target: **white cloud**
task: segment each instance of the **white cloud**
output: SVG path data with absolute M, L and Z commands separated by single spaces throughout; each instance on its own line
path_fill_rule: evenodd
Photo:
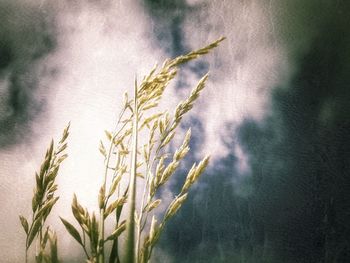
M 111 129 L 120 106 L 122 95 L 126 89 L 132 88 L 135 75 L 141 76 L 145 74 L 161 56 L 160 52 L 153 49 L 145 37 L 148 29 L 148 23 L 146 15 L 136 2 L 119 2 L 111 1 L 111 6 L 107 9 L 93 3 L 72 7 L 66 2 L 55 5 L 58 47 L 43 63 L 57 68 L 59 73 L 57 78 L 53 81 L 46 80 L 41 82 L 41 86 L 47 85 L 45 97 L 48 98 L 47 112 L 42 119 L 36 122 L 33 128 L 36 139 L 31 145 L 21 145 L 0 153 L 1 161 L 5 163 L 7 167 L 2 167 L 2 180 L 7 183 L 1 187 L 8 199 L 2 201 L 2 209 L 9 210 L 6 228 L 1 236 L 12 239 L 0 239 L 1 248 L 0 257 L 11 262 L 23 262 L 23 258 L 24 245 L 23 241 L 25 237 L 20 228 L 18 217 L 19 212 L 27 216 L 30 212 L 30 203 L 34 181 L 33 173 L 39 166 L 51 137 L 58 138 L 66 124 L 71 121 L 71 134 L 69 138 L 69 157 L 64 163 L 58 178 L 59 190 L 61 198 L 52 216 L 56 218 L 58 212 L 62 216 L 71 218 L 70 204 L 73 192 L 77 193 L 79 199 L 86 207 L 95 208 L 98 188 L 102 181 L 103 167 L 103 161 L 98 150 L 99 139 L 104 137 L 103 129 Z M 65 259 L 72 251 L 67 248 L 74 247 L 73 242 L 68 235 L 60 235 L 60 256 Z M 62 224 L 57 220 L 53 220 L 56 229 L 63 230 Z M 16 209 L 10 209 L 15 205 Z
M 214 51 L 214 55 L 210 55 L 206 58 L 209 63 L 210 71 L 210 77 L 206 90 L 204 90 L 196 112 L 205 128 L 205 139 L 201 153 L 210 152 L 215 160 L 228 154 L 233 148 L 229 149 L 220 137 L 229 135 L 225 129 L 227 124 L 239 125 L 246 118 L 261 120 L 269 110 L 270 90 L 280 83 L 287 71 L 286 57 L 284 48 L 277 40 L 277 36 L 271 19 L 273 18 L 269 6 L 261 1 L 234 1 L 229 3 L 225 1 L 208 1 L 204 8 L 195 11 L 186 18 L 184 26 L 186 41 L 192 48 L 196 48 L 221 36 L 228 38 Z M 243 157 L 244 153 L 240 151 L 241 161 L 246 162 L 247 157 Z M 239 167 L 245 167 L 247 163 L 242 163 Z M 193 86 L 196 81 L 192 78 Z
M 100 6 L 96 3 L 79 0 L 73 8 L 70 0 L 53 4 L 56 13 L 58 48 L 43 62 L 51 67 L 55 66 L 60 70 L 56 81 L 46 80 L 40 83 L 49 87 L 43 96 L 48 98 L 48 112 L 33 126 L 36 139 L 33 144 L 22 145 L 0 152 L 2 178 L 1 191 L 6 198 L 1 198 L 2 216 L 2 225 L 6 225 L 0 239 L 0 258 L 6 258 L 7 262 L 23 262 L 23 255 L 19 253 L 24 247 L 24 236 L 21 231 L 17 215 L 21 213 L 29 215 L 31 191 L 34 182 L 33 171 L 38 168 L 51 137 L 59 138 L 61 131 L 68 121 L 72 122 L 69 150 L 70 157 L 65 161 L 58 179 L 61 198 L 56 210 L 60 215 L 71 218 L 70 205 L 73 192 L 77 193 L 79 199 L 86 207 L 95 208 L 97 202 L 96 197 L 103 170 L 103 161 L 98 151 L 99 138 L 104 138 L 103 129 L 110 129 L 119 110 L 122 95 L 125 89 L 132 88 L 135 75 L 141 76 L 148 72 L 156 61 L 161 61 L 164 57 L 161 50 L 154 48 L 147 39 L 151 25 L 144 10 L 138 5 L 138 1 L 106 1 L 107 6 Z M 228 154 L 230 150 L 221 138 L 228 135 L 225 127 L 229 122 L 236 127 L 246 118 L 262 119 L 268 111 L 270 90 L 284 80 L 287 74 L 286 53 L 285 46 L 278 40 L 272 7 L 265 1 L 202 1 L 192 0 L 187 3 L 193 7 L 198 5 L 204 7 L 187 14 L 184 23 L 185 41 L 193 50 L 223 35 L 228 38 L 214 52 L 206 57 L 209 63 L 211 73 L 209 82 L 194 110 L 194 114 L 201 120 L 205 130 L 200 156 L 209 151 L 216 160 Z M 240 147 L 236 146 L 234 150 L 239 160 L 238 168 L 243 172 L 249 170 L 247 157 Z M 68 255 L 68 248 L 73 247 L 74 241 L 66 235 L 61 235 L 60 247 L 62 259 Z M 164 101 L 164 107 L 175 107 L 178 101 L 172 98 L 183 97 L 185 92 L 169 89 L 167 93 L 171 99 Z M 186 76 L 192 87 L 199 80 L 195 75 L 188 72 Z M 62 231 L 62 225 L 55 219 L 58 228 Z

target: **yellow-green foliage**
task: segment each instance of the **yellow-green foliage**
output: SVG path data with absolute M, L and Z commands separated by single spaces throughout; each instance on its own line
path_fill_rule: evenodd
M 57 184 L 54 183 L 59 170 L 60 165 L 67 156 L 64 152 L 67 147 L 66 140 L 69 134 L 69 124 L 64 131 L 61 139 L 56 148 L 53 139 L 46 153 L 45 158 L 40 168 L 40 172 L 35 174 L 36 181 L 36 185 L 34 189 L 34 194 L 32 200 L 32 210 L 31 223 L 24 216 L 20 216 L 20 220 L 26 235 L 25 261 L 28 262 L 28 251 L 35 239 L 37 243 L 36 258 L 36 262 L 58 262 L 57 251 L 57 240 L 55 232 L 48 227 L 45 226 L 45 222 L 53 207 L 59 198 L 54 195 L 57 189 Z M 48 240 L 50 245 L 48 249 L 47 246 Z
M 176 76 L 180 65 L 207 53 L 217 46 L 225 38 L 221 38 L 211 44 L 203 48 L 164 62 L 160 68 L 156 67 L 138 84 L 135 80 L 134 91 L 130 99 L 128 93 L 124 94 L 123 107 L 113 131 L 105 131 L 107 143 L 101 141 L 99 150 L 104 157 L 105 168 L 98 196 L 99 212 L 90 214 L 78 201 L 74 194 L 72 205 L 72 212 L 79 226 L 79 230 L 72 224 L 62 218 L 60 218 L 69 233 L 81 246 L 86 256 L 86 262 L 95 262 L 102 263 L 106 262 L 105 245 L 110 241 L 111 251 L 108 257 L 108 262 L 139 263 L 145 263 L 150 261 L 153 250 L 166 224 L 177 212 L 185 201 L 192 185 L 196 182 L 210 161 L 208 156 L 190 169 L 181 190 L 170 203 L 164 211 L 160 211 L 163 200 L 158 198 L 157 194 L 173 175 L 190 150 L 191 129 L 187 131 L 181 146 L 172 153 L 165 153 L 176 134 L 176 130 L 185 114 L 190 111 L 205 85 L 209 75 L 203 76 L 187 98 L 179 103 L 172 116 L 168 111 L 160 111 L 157 107 L 163 96 L 165 90 L 169 84 Z M 42 244 L 42 226 L 57 198 L 39 199 L 38 194 L 46 191 L 51 194 L 53 185 L 49 187 L 42 185 L 48 182 L 42 177 L 55 177 L 57 173 L 59 164 L 64 156 L 57 157 L 64 149 L 66 144 L 60 144 L 57 151 L 53 152 L 51 145 L 44 163 L 42 169 L 45 176 L 40 173 L 35 200 L 39 200 L 33 209 L 34 220 L 29 229 L 27 221 L 21 216 L 22 224 L 27 234 L 27 249 L 29 248 L 33 235 L 40 238 Z M 115 225 L 113 232 L 105 233 L 105 222 L 111 217 Z M 143 187 L 142 196 L 136 196 L 136 186 Z M 126 176 L 129 182 L 124 188 L 121 182 Z M 68 134 L 68 127 L 60 143 L 65 141 Z M 32 230 L 37 228 L 35 220 L 39 220 L 39 232 Z M 126 241 L 121 244 L 119 238 L 123 235 Z M 41 255 L 45 249 L 45 245 L 36 255 Z M 50 233 L 47 229 L 44 235 L 51 237 Z M 155 215 L 163 215 L 160 219 Z M 45 208 L 45 212 L 39 212 Z M 50 175 L 55 172 L 55 176 Z

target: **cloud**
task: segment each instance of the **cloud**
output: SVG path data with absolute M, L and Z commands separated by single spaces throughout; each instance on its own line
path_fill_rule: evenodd
M 17 253 L 24 248 L 24 235 L 21 231 L 17 214 L 30 214 L 31 187 L 34 183 L 33 173 L 39 166 L 51 137 L 58 138 L 64 126 L 71 120 L 71 135 L 69 139 L 69 157 L 62 168 L 58 179 L 60 200 L 52 215 L 56 219 L 58 215 L 71 218 L 70 204 L 74 191 L 85 206 L 95 208 L 98 189 L 96 185 L 100 185 L 103 160 L 98 152 L 99 139 L 104 137 L 103 130 L 112 128 L 120 106 L 122 94 L 126 88 L 132 88 L 135 75 L 142 76 L 151 69 L 162 54 L 149 45 L 146 36 L 148 24 L 143 11 L 135 2 L 125 3 L 112 1 L 96 2 L 78 1 L 74 3 L 62 1 L 58 3 L 38 5 L 29 3 L 23 7 L 25 15 L 8 13 L 8 27 L 4 35 L 9 42 L 9 47 L 16 57 L 2 65 L 1 74 L 13 74 L 11 70 L 18 62 L 26 71 L 18 76 L 23 82 L 20 87 L 25 100 L 19 102 L 18 107 L 25 107 L 25 111 L 17 113 L 19 117 L 12 117 L 14 128 L 7 133 L 12 134 L 18 131 L 25 134 L 30 130 L 34 136 L 24 143 L 17 141 L 15 146 L 0 150 L 0 159 L 5 162 L 1 177 L 1 205 L 6 214 L 6 223 L 2 220 L 2 225 L 7 225 L 0 240 L 1 246 L 7 248 L 0 252 L 1 257 L 11 262 L 23 262 L 23 253 Z M 59 233 L 60 245 L 60 257 L 73 261 L 79 258 L 79 249 L 67 234 L 60 235 L 65 231 L 58 220 L 50 221 Z M 54 37 L 55 49 L 45 50 L 46 46 L 40 42 L 46 35 L 45 27 L 40 30 L 33 27 L 46 20 L 49 14 L 53 14 Z M 54 79 L 44 79 L 42 74 L 34 75 L 36 68 L 43 69 L 55 68 L 57 72 Z M 27 119 L 36 115 L 35 121 L 28 123 L 28 130 L 22 131 L 21 117 Z M 35 109 L 42 103 L 41 98 L 47 99 L 44 110 L 40 116 Z M 1 84 L 6 88 L 3 92 L 12 92 L 13 87 L 3 79 Z M 12 5 L 11 10 L 20 12 L 23 5 L 19 2 Z M 27 84 L 40 77 L 40 84 L 29 89 Z M 43 60 L 33 60 L 33 52 L 43 56 Z M 5 100 L 1 109 L 5 109 L 10 104 Z M 27 56 L 26 60 L 17 58 L 22 53 Z M 45 93 L 44 85 L 50 88 L 50 92 Z M 20 41 L 23 34 L 30 39 Z M 2 52 L 10 53 L 1 47 Z M 5 131 L 5 126 L 0 126 Z
M 344 262 L 349 252 L 348 228 L 343 223 L 348 217 L 348 209 L 344 209 L 350 202 L 348 182 L 343 162 L 347 163 L 349 158 L 349 137 L 345 131 L 349 125 L 346 117 L 350 110 L 348 100 L 350 95 L 346 87 L 350 81 L 348 75 L 344 74 L 350 67 L 348 56 L 350 33 L 347 27 L 349 19 L 341 15 L 344 10 L 349 10 L 349 4 L 339 2 L 331 8 L 328 2 L 312 5 L 310 0 L 307 8 L 303 5 L 288 9 L 289 15 L 285 21 L 282 41 L 286 41 L 289 49 L 290 62 L 293 66 L 290 76 L 290 80 L 275 88 L 272 94 L 271 113 L 261 122 L 247 120 L 239 129 L 240 141 L 249 157 L 252 173 L 253 193 L 251 197 L 252 217 L 256 220 L 251 226 L 253 230 L 263 229 L 264 238 L 254 245 L 264 247 L 264 253 L 273 255 L 273 262 L 287 261 L 294 262 L 317 262 L 326 260 Z M 298 37 L 289 42 L 290 34 Z M 327 241 L 332 235 L 332 241 Z
M 98 138 L 103 137 L 103 130 L 112 127 L 123 91 L 132 86 L 135 73 L 140 77 L 165 56 L 173 56 L 200 47 L 222 35 L 228 39 L 210 55 L 183 68 L 175 90 L 168 90 L 171 99 L 162 106 L 172 108 L 177 102 L 174 98 L 184 98 L 202 74 L 210 70 L 210 80 L 192 115 L 187 117 L 183 128 L 193 124 L 197 139 L 190 143 L 196 153 L 189 162 L 197 159 L 206 152 L 212 153 L 212 166 L 193 191 L 182 211 L 168 226 L 157 256 L 166 262 L 171 262 L 175 258 L 185 262 L 210 262 L 260 258 L 276 255 L 297 258 L 309 248 L 311 252 L 321 254 L 316 229 L 320 224 L 321 205 L 317 204 L 316 212 L 311 212 L 311 203 L 304 204 L 305 200 L 315 201 L 309 186 L 318 175 L 314 168 L 326 179 L 325 170 L 335 177 L 333 196 L 337 202 L 336 233 L 345 232 L 337 240 L 346 243 L 347 228 L 342 226 L 347 218 L 342 198 L 347 190 L 342 176 L 347 169 L 348 143 L 348 123 L 343 121 L 348 114 L 348 48 L 347 18 L 344 14 L 349 5 L 343 2 L 315 1 L 153 1 L 80 1 L 51 2 L 2 2 L 0 10 L 6 19 L 0 30 L 1 47 L 0 80 L 1 93 L 0 108 L 1 146 L 14 140 L 16 147 L 2 148 L 0 158 L 4 163 L 1 180 L 1 206 L 6 213 L 7 226 L 2 236 L 0 243 L 5 249 L 1 257 L 13 262 L 21 262 L 23 256 L 15 253 L 25 247 L 16 214 L 26 212 L 33 182 L 32 172 L 39 167 L 43 152 L 51 137 L 57 138 L 65 124 L 70 120 L 72 125 L 69 147 L 70 158 L 63 165 L 59 181 L 61 199 L 54 213 L 67 217 L 72 216 L 69 208 L 73 191 L 88 208 L 97 207 L 95 198 L 104 160 L 98 154 Z M 60 233 L 60 248 L 62 258 L 73 261 L 79 258 L 79 248 L 69 236 Z M 167 196 L 175 193 L 184 175 L 184 170 L 167 190 Z M 327 190 L 323 189 L 320 193 L 330 211 L 332 207 Z M 18 139 L 30 132 L 33 140 L 22 144 Z M 286 252 L 289 248 L 300 253 L 293 257 Z M 56 230 L 64 231 L 62 226 L 53 220 Z M 291 247 L 290 242 L 299 244 Z
M 42 110 L 45 106 L 46 96 L 49 92 L 49 87 L 45 85 L 47 80 L 55 77 L 55 68 L 48 67 L 45 61 L 48 55 L 56 46 L 54 34 L 55 30 L 52 19 L 52 15 L 43 9 L 38 9 L 29 2 L 9 1 L 1 1 L 0 6 L 0 14 L 2 18 L 0 29 L 0 123 L 0 147 L 12 145 L 29 137 L 30 129 L 30 123 L 41 114 Z
M 226 41 L 210 55 L 195 63 L 185 66 L 182 72 L 182 78 L 177 85 L 180 96 L 184 93 L 181 88 L 189 89 L 194 86 L 199 77 L 210 70 L 210 78 L 206 89 L 196 108 L 195 114 L 204 127 L 202 148 L 197 150 L 202 155 L 206 152 L 210 152 L 214 160 L 226 156 L 230 151 L 220 137 L 226 136 L 223 125 L 230 123 L 237 125 L 245 118 L 250 117 L 261 120 L 268 109 L 270 88 L 281 82 L 287 73 L 287 67 L 284 47 L 278 40 L 278 33 L 274 31 L 269 6 L 259 1 L 244 2 L 234 1 L 229 3 L 217 1 L 144 1 L 153 22 L 153 31 L 159 46 L 172 56 L 195 49 L 222 36 L 227 36 Z
M 264 1 L 220 6 L 220 2 L 214 1 L 212 10 L 207 4 L 202 10 L 209 10 L 201 20 L 192 16 L 188 26 L 188 42 L 196 43 L 195 32 L 206 32 L 206 37 L 217 30 L 199 30 L 203 20 L 208 28 L 215 23 L 210 19 L 215 13 L 215 18 L 222 21 L 222 27 L 228 31 L 228 48 L 218 50 L 218 72 L 214 69 L 215 90 L 208 96 L 213 102 L 203 99 L 198 116 L 206 135 L 204 145 L 215 152 L 214 156 L 220 156 L 190 198 L 188 203 L 168 228 L 163 243 L 164 247 L 183 262 L 211 262 L 215 261 L 230 262 L 233 258 L 250 262 L 318 262 L 326 257 L 324 253 L 329 253 L 328 257 L 343 262 L 349 250 L 348 229 L 344 224 L 348 214 L 346 207 L 349 203 L 348 184 L 342 163 L 347 163 L 349 158 L 346 116 L 349 110 L 347 85 L 350 81 L 347 72 L 350 64 L 348 58 L 349 43 L 348 18 L 342 14 L 350 8 L 346 2 L 284 1 Z M 248 173 L 241 177 L 239 155 L 249 166 Z M 209 114 L 204 114 L 212 105 L 213 109 Z M 221 130 L 223 141 L 217 140 Z M 333 242 L 324 241 L 332 236 Z M 228 83 L 222 86 L 221 78 Z M 191 227 L 179 229 L 178 225 Z

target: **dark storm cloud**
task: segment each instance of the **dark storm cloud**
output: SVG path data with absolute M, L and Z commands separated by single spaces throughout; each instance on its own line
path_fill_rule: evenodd
M 289 84 L 275 89 L 272 98 L 272 111 L 269 117 L 262 123 L 247 121 L 240 128 L 241 141 L 250 156 L 253 178 L 254 193 L 251 199 L 252 215 L 258 223 L 252 229 L 259 227 L 264 229 L 265 238 L 259 246 L 265 246 L 267 254 L 273 254 L 277 261 L 290 262 L 346 262 L 350 256 L 349 222 L 350 192 L 349 167 L 350 155 L 350 122 L 348 116 L 350 116 L 350 77 L 348 73 L 350 69 L 350 44 L 349 17 L 341 15 L 345 10 L 350 11 L 349 3 L 338 1 L 338 5 L 328 12 L 334 15 L 320 23 L 320 27 L 310 43 L 309 51 L 297 60 L 295 75 Z
M 253 220 L 250 209 L 250 205 L 247 199 L 237 192 L 250 191 L 242 188 L 246 186 L 251 188 L 250 183 L 251 178 L 240 177 L 240 173 L 236 170 L 238 160 L 233 150 L 226 157 L 215 162 L 212 166 L 201 178 L 199 184 L 192 189 L 187 201 L 178 214 L 167 227 L 160 246 L 177 260 L 183 262 L 239 262 L 243 259 L 249 259 L 252 253 L 254 241 L 253 238 L 259 240 L 264 239 L 264 234 L 260 229 L 256 229 L 253 237 L 251 232 Z M 175 194 L 178 193 L 187 171 L 182 171 L 182 174 L 176 175 L 176 182 L 174 179 L 172 190 Z M 195 122 L 196 135 L 198 139 L 193 142 L 190 149 L 194 150 L 200 146 L 200 139 L 197 135 L 202 134 L 201 125 Z M 185 163 L 184 167 L 190 167 L 192 162 L 197 161 L 193 159 Z M 232 138 L 228 141 L 226 137 L 227 143 L 237 140 L 237 138 Z M 239 183 L 241 190 L 235 187 L 235 183 Z M 254 250 L 260 249 L 257 245 Z
M 350 257 L 350 181 L 349 177 L 350 165 L 350 29 L 349 2 L 343 1 L 305 1 L 298 6 L 292 1 L 288 1 L 281 5 L 288 14 L 279 26 L 281 40 L 288 48 L 290 62 L 294 64 L 294 71 L 290 80 L 279 87 L 275 87 L 271 95 L 271 110 L 267 117 L 260 122 L 247 119 L 237 129 L 236 134 L 243 149 L 249 156 L 251 176 L 242 181 L 234 180 L 239 174 L 234 165 L 238 161 L 233 151 L 224 159 L 215 164 L 213 169 L 207 173 L 180 213 L 167 228 L 163 242 L 163 249 L 167 250 L 182 262 L 265 262 L 347 262 Z M 247 187 L 251 194 L 247 197 L 237 194 L 237 188 Z
M 154 46 L 162 49 L 172 58 L 190 51 L 192 50 L 187 44 L 184 38 L 185 32 L 185 22 L 191 17 L 198 17 L 202 7 L 201 5 L 189 6 L 185 0 L 144 0 L 143 2 L 146 9 L 150 16 L 151 29 L 150 38 L 155 40 Z M 183 66 L 184 70 L 189 70 L 197 75 L 197 77 L 205 74 L 208 70 L 208 64 L 201 60 Z M 177 88 L 186 87 L 188 84 L 186 79 L 177 83 Z M 190 22 L 192 26 L 196 26 L 194 22 Z
M 174 56 L 182 54 L 186 48 L 183 37 L 183 22 L 186 16 L 190 10 L 188 6 L 186 5 L 186 1 L 182 0 L 177 0 L 173 1 L 167 0 L 145 0 L 144 4 L 150 15 L 152 22 L 152 35 L 157 39 L 159 47 L 164 48 L 166 52 L 172 56 Z
M 29 3 L 26 4 L 19 1 L 0 1 L 0 15 L 1 19 L 0 32 L 0 91 L 1 95 L 0 102 L 0 147 L 13 144 L 22 139 L 28 133 L 28 129 L 32 120 L 41 112 L 44 102 L 41 98 L 43 94 L 38 94 L 38 87 L 40 79 L 51 72 L 40 64 L 42 60 L 48 53 L 54 49 L 55 43 L 53 32 L 53 27 L 50 14 L 44 7 L 40 8 Z
M 179 262 L 230 262 L 239 261 L 243 258 L 248 259 L 252 257 L 253 249 L 253 244 L 258 243 L 264 239 L 264 233 L 260 228 L 254 229 L 254 237 L 251 233 L 252 229 L 251 225 L 254 221 L 251 216 L 249 201 L 235 193 L 247 191 L 250 189 L 235 189 L 234 182 L 239 182 L 241 187 L 251 188 L 250 178 L 239 178 L 239 173 L 236 169 L 237 159 L 232 145 L 226 145 L 232 148 L 232 152 L 223 159 L 216 162 L 211 170 L 207 172 L 205 176 L 191 193 L 187 202 L 179 213 L 167 227 L 160 244 L 161 248 Z M 184 24 L 187 16 L 196 16 L 196 13 L 201 11 L 202 6 L 190 7 L 184 0 L 174 1 L 157 1 L 147 0 L 145 4 L 151 16 L 152 24 L 152 33 L 156 40 L 158 46 L 170 55 L 175 56 L 189 51 L 184 38 Z M 192 128 L 192 133 L 196 135 L 191 141 L 191 148 L 194 152 L 201 148 L 201 140 L 204 140 L 204 130 L 200 121 L 196 117 L 192 117 L 182 128 L 186 129 L 189 124 Z M 171 190 L 174 194 L 178 193 L 185 178 L 187 172 L 183 169 L 172 182 Z M 208 71 L 208 65 L 203 62 L 199 62 L 184 69 L 189 69 L 197 75 L 201 75 Z M 182 167 L 190 167 L 195 160 L 193 156 Z M 258 245 L 254 249 L 257 256 L 262 249 Z M 157 257 L 153 258 L 157 262 Z M 191 26 L 196 27 L 193 23 Z

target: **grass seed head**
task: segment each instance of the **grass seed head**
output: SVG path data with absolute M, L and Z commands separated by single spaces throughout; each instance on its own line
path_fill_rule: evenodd
M 186 199 L 188 194 L 186 193 L 180 196 L 175 198 L 170 205 L 166 213 L 165 217 L 165 221 L 166 221 L 175 215 L 176 213 L 182 205 Z

